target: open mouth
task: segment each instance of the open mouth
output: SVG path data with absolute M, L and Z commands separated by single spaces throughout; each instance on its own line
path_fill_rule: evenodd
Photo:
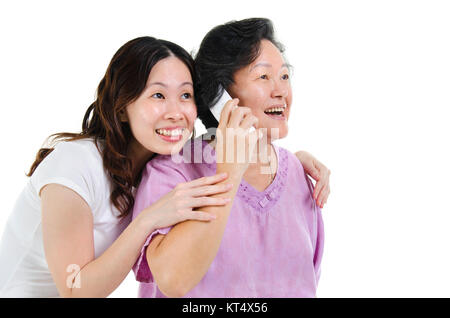
M 282 106 L 271 107 L 265 110 L 264 111 L 265 114 L 272 118 L 277 119 L 284 119 L 285 117 L 285 115 L 286 105 L 280 105 Z
M 167 129 L 161 128 L 163 129 L 156 129 L 155 131 L 163 140 L 171 142 L 176 142 L 180 141 L 183 137 L 183 134 L 185 130 L 185 128 L 181 128 Z

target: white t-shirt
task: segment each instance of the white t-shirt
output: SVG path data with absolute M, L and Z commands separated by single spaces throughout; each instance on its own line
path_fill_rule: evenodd
M 55 148 L 39 165 L 19 197 L 5 227 L 0 246 L 0 297 L 58 297 L 59 294 L 48 267 L 44 252 L 41 219 L 41 202 L 39 194 L 43 186 L 52 183 L 60 184 L 71 189 L 80 195 L 87 203 L 91 209 L 93 215 L 95 258 L 101 255 L 116 239 L 131 221 L 131 214 L 122 219 L 118 218 L 119 212 L 110 201 L 111 187 L 110 179 L 103 167 L 102 157 L 91 138 L 82 140 L 58 143 Z M 68 272 L 68 276 L 72 273 L 73 269 Z

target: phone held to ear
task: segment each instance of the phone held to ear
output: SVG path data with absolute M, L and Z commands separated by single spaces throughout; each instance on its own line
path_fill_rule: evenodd
M 222 94 L 218 100 L 210 109 L 211 112 L 214 116 L 215 118 L 219 123 L 222 110 L 227 102 L 232 99 L 231 97 L 225 89 L 222 89 Z M 250 128 L 250 132 L 252 132 L 256 129 L 253 127 L 252 127 Z

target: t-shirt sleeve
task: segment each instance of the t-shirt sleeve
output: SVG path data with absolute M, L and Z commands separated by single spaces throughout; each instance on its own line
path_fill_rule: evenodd
M 100 172 L 95 170 L 103 167 L 99 161 L 93 153 L 94 150 L 97 151 L 94 144 L 90 145 L 86 143 L 84 145 L 73 142 L 61 142 L 57 144 L 52 152 L 48 154 L 35 170 L 30 180 L 36 194 L 39 198 L 41 190 L 45 185 L 53 183 L 59 184 L 71 189 L 83 198 L 94 213 L 96 206 L 96 188 L 98 192 L 97 178 L 96 177 Z
M 144 169 L 141 181 L 136 193 L 135 202 L 133 209 L 133 219 L 135 219 L 143 210 L 157 201 L 172 190 L 180 183 L 186 182 L 187 179 L 181 169 L 168 159 L 162 159 L 157 157 L 149 162 Z M 148 246 L 153 238 L 158 234 L 167 234 L 172 227 L 166 227 L 154 231 L 150 233 L 141 249 L 139 257 L 133 267 L 133 269 L 137 281 L 147 283 L 153 282 L 154 280 L 147 261 L 146 252 Z

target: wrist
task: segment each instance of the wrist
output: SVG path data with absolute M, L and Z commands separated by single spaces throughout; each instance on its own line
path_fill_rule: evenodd
M 147 235 L 152 232 L 156 229 L 156 221 L 153 217 L 153 216 L 148 213 L 146 213 L 146 209 L 144 209 L 133 221 L 137 230 L 142 233 L 146 235 Z

